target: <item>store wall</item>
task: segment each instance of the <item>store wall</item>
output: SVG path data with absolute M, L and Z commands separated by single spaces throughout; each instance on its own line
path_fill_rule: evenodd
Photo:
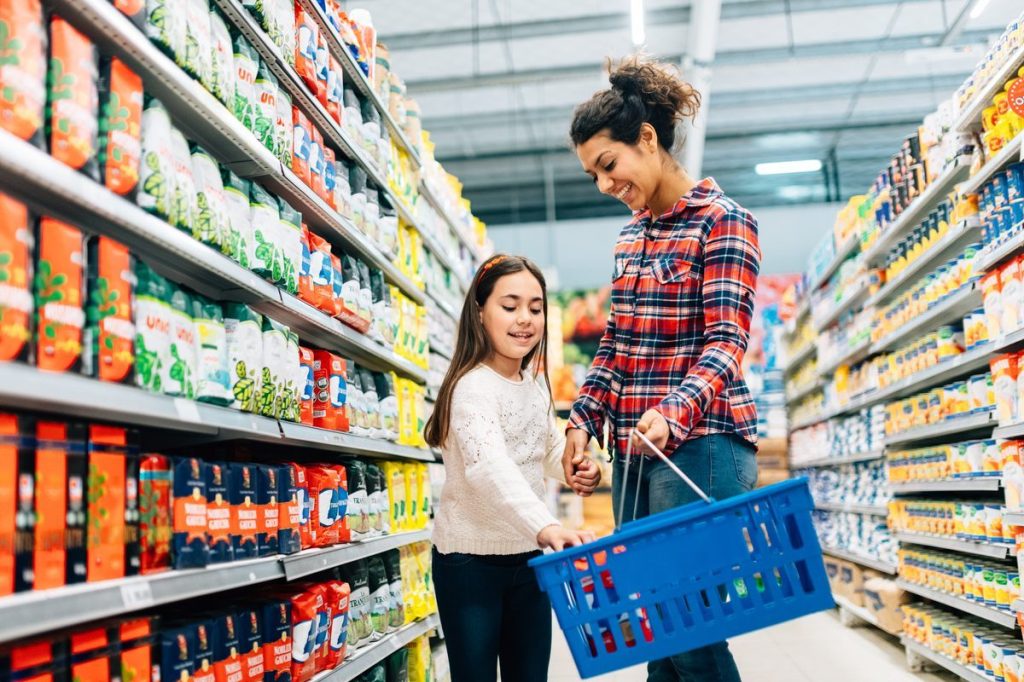
M 552 288 L 571 289 L 595 288 L 607 283 L 611 272 L 612 250 L 618 234 L 626 219 L 605 219 L 500 225 L 490 227 L 489 232 L 497 251 L 526 255 L 537 262 L 548 274 Z M 812 204 L 787 207 L 771 207 L 750 209 L 758 217 L 763 255 L 762 273 L 777 274 L 803 272 L 812 249 L 832 228 L 836 214 L 842 204 Z

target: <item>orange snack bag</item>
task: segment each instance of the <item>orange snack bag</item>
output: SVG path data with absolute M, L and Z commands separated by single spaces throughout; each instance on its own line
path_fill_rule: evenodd
M 83 253 L 81 231 L 47 216 L 40 220 L 37 243 L 37 258 L 35 282 L 35 294 L 38 319 L 36 361 L 41 369 L 64 372 L 75 371 L 79 368 L 82 349 L 82 338 L 85 314 L 82 309 Z
M 72 168 L 83 172 L 94 179 L 100 180 L 96 160 L 98 149 L 98 77 L 97 52 L 93 43 L 66 21 L 54 14 L 50 26 L 50 62 L 47 119 L 50 154 Z
M 143 80 L 118 59 L 113 58 L 104 64 L 105 100 L 102 106 L 102 118 L 100 125 L 99 163 L 106 187 L 117 194 L 129 197 L 133 196 L 139 180 L 141 151 L 141 125 L 143 102 Z
M 87 319 L 88 324 L 84 338 L 83 362 L 86 374 L 104 381 L 120 383 L 133 381 L 134 358 L 134 329 L 132 312 L 133 282 L 131 255 L 125 246 L 107 237 L 94 237 L 89 240 L 88 256 L 89 264 Z
M 25 140 L 43 147 L 43 124 L 46 101 L 46 73 L 47 69 L 46 36 L 43 12 L 40 0 L 17 0 L 0 3 L 0 34 L 4 42 L 4 59 L 0 66 L 0 127 Z
M 29 354 L 31 334 L 31 316 L 33 308 L 31 285 L 31 255 L 33 238 L 27 206 L 0 192 L 0 361 L 26 360 Z

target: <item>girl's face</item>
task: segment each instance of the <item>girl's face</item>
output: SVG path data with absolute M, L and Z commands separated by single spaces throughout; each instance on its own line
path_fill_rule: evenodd
M 545 332 L 545 323 L 543 290 L 537 279 L 526 270 L 498 278 L 491 294 L 481 309 L 481 320 L 495 354 L 504 359 L 519 362 L 539 344 Z
M 615 198 L 627 205 L 634 212 L 646 208 L 658 187 L 661 166 L 656 135 L 651 125 L 643 124 L 639 141 L 632 145 L 612 140 L 607 131 L 601 131 L 577 147 L 576 151 L 584 171 L 593 178 L 596 186 L 602 193 Z

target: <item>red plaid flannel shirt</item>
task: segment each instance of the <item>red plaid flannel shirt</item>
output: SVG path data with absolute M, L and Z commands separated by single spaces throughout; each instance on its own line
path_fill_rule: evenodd
M 649 209 L 641 212 L 622 230 L 615 248 L 611 314 L 591 368 L 573 408 L 568 424 L 601 439 L 604 419 L 609 418 L 615 452 L 624 453 L 629 432 L 648 409 L 655 408 L 666 418 L 672 432 L 666 452 L 674 452 L 684 440 L 714 433 L 735 433 L 756 445 L 756 412 L 751 395 L 742 377 L 741 363 L 748 343 L 756 282 L 761 258 L 755 217 L 728 198 L 711 178 L 703 180 L 653 223 Z

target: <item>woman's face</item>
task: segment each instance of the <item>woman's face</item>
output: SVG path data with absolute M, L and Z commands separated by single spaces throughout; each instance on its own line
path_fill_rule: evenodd
M 506 359 L 520 361 L 539 344 L 545 331 L 544 296 L 540 283 L 530 272 L 524 270 L 498 279 L 491 294 L 481 309 L 481 321 L 496 354 Z
M 601 131 L 577 147 L 576 151 L 584 171 L 593 178 L 596 186 L 602 193 L 615 198 L 627 205 L 634 212 L 646 208 L 656 191 L 660 177 L 660 164 L 656 134 L 651 126 L 644 124 L 641 129 L 641 136 L 636 144 L 628 144 L 612 140 L 607 131 Z

